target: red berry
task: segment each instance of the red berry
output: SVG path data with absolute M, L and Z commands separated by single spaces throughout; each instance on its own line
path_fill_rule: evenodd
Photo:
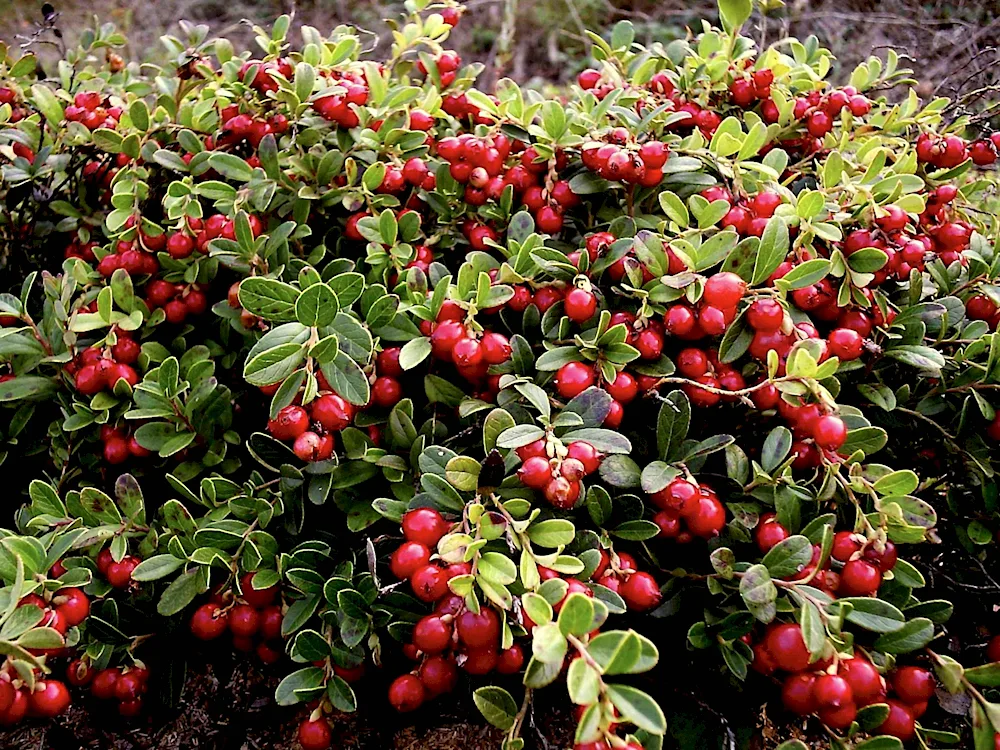
M 290 405 L 281 409 L 275 418 L 268 421 L 267 429 L 276 439 L 285 441 L 294 440 L 307 431 L 309 424 L 309 415 L 303 407 L 295 405 Z
M 567 449 L 568 457 L 578 460 L 583 464 L 585 472 L 588 474 L 592 473 L 599 468 L 601 460 L 601 454 L 591 444 L 584 441 L 575 441 L 570 443 Z
M 557 373 L 554 380 L 557 390 L 562 397 L 571 398 L 581 393 L 594 384 L 594 376 L 592 368 L 579 362 L 570 362 L 560 368 Z
M 415 596 L 422 601 L 429 603 L 438 600 L 448 593 L 448 579 L 444 571 L 433 565 L 426 565 L 417 570 L 410 578 L 411 588 Z
M 403 395 L 401 383 L 393 378 L 383 376 L 377 378 L 372 386 L 371 391 L 372 400 L 375 405 L 384 408 L 391 408 L 402 399 Z
M 908 704 L 915 704 L 929 701 L 934 696 L 936 684 L 933 674 L 928 670 L 914 666 L 904 666 L 897 669 L 892 676 L 892 686 L 899 699 Z
M 903 702 L 893 699 L 887 700 L 890 710 L 889 715 L 877 729 L 879 733 L 893 736 L 905 742 L 912 738 L 915 733 L 915 720 L 910 708 Z
M 728 272 L 721 272 L 713 275 L 707 279 L 704 289 L 703 300 L 706 304 L 724 309 L 735 307 L 746 292 L 747 284 L 743 279 L 734 273 Z
M 784 309 L 778 301 L 772 298 L 761 298 L 754 301 L 747 310 L 747 321 L 751 327 L 758 331 L 775 331 L 780 328 L 784 317 Z
M 332 736 L 330 726 L 326 719 L 321 717 L 315 720 L 307 720 L 302 722 L 299 726 L 297 734 L 297 738 L 304 750 L 328 750 L 331 746 Z
M 830 355 L 846 361 L 856 359 L 863 354 L 863 339 L 857 331 L 845 328 L 837 328 L 830 332 L 827 338 Z
M 511 647 L 500 652 L 496 668 L 498 673 L 506 675 L 516 674 L 520 671 L 524 663 L 524 654 L 522 649 L 519 645 L 515 643 Z
M 767 634 L 764 641 L 765 647 L 779 669 L 791 672 L 798 672 L 804 670 L 810 663 L 810 654 L 803 639 L 799 624 L 784 623 L 772 627 Z
M 449 525 L 437 510 L 430 508 L 420 508 L 408 512 L 403 516 L 401 525 L 404 535 L 408 541 L 421 543 L 428 548 L 435 547 L 440 539 L 447 531 Z
M 882 574 L 878 567 L 865 560 L 860 559 L 847 562 L 841 572 L 838 593 L 842 596 L 872 596 L 877 592 L 882 580 Z
M 213 602 L 209 602 L 200 606 L 193 614 L 190 623 L 190 629 L 193 635 L 200 640 L 214 640 L 223 634 L 228 627 L 227 616 L 219 612 L 219 606 Z
M 442 656 L 436 655 L 425 659 L 418 670 L 418 676 L 428 694 L 432 697 L 446 693 L 454 689 L 458 679 L 458 674 L 454 659 Z
M 518 477 L 525 486 L 537 489 L 542 489 L 549 483 L 552 478 L 552 472 L 548 461 L 544 458 L 536 456 L 532 456 L 527 459 L 518 470 Z
M 592 292 L 579 288 L 574 288 L 569 291 L 564 300 L 564 309 L 567 316 L 575 322 L 582 323 L 590 319 L 596 311 L 597 306 L 597 302 L 596 298 Z
M 447 649 L 451 642 L 452 632 L 452 626 L 438 615 L 428 615 L 418 621 L 414 628 L 413 635 L 413 643 L 420 650 L 430 654 L 440 653 Z
M 109 566 L 106 576 L 109 584 L 114 588 L 123 589 L 128 587 L 132 580 L 132 572 L 139 563 L 137 559 L 127 556 L 119 562 L 114 562 Z
M 80 588 L 70 587 L 58 591 L 53 601 L 69 627 L 73 627 L 83 622 L 89 614 L 90 608 L 90 602 L 88 596 Z
M 847 437 L 847 428 L 843 420 L 836 416 L 828 415 L 819 418 L 813 425 L 813 436 L 816 443 L 819 447 L 829 451 L 835 451 L 843 445 Z
M 237 637 L 249 638 L 255 635 L 259 629 L 260 619 L 258 612 L 256 609 L 246 604 L 238 604 L 229 611 L 228 622 L 229 628 L 233 635 Z
M 427 565 L 430 557 L 430 550 L 426 545 L 412 541 L 407 541 L 391 554 L 390 566 L 394 576 L 401 580 L 410 578 L 417 570 Z
M 864 545 L 864 536 L 848 531 L 841 531 L 835 533 L 831 554 L 834 559 L 843 562 L 847 562 L 855 553 L 860 551 Z
M 426 695 L 423 684 L 416 676 L 408 674 L 399 677 L 392 683 L 389 689 L 389 702 L 398 712 L 409 712 L 417 709 L 424 702 Z
M 760 551 L 764 554 L 777 544 L 789 537 L 789 533 L 787 529 L 778 522 L 773 514 L 766 514 L 760 518 L 760 522 L 754 532 L 754 539 Z
M 863 706 L 875 701 L 884 691 L 883 681 L 876 668 L 868 661 L 862 657 L 856 655 L 855 658 L 842 660 L 839 669 L 841 675 L 850 686 L 856 703 Z
M 465 645 L 471 649 L 494 647 L 499 643 L 500 635 L 500 619 L 492 609 L 484 606 L 478 614 L 471 611 L 464 612 L 457 618 L 456 625 L 459 638 Z
M 108 700 L 114 697 L 116 684 L 121 674 L 121 670 L 117 668 L 108 668 L 98 672 L 94 677 L 91 686 L 91 692 L 94 697 L 103 700 Z
M 782 703 L 786 710 L 801 716 L 813 713 L 816 709 L 816 702 L 813 696 L 813 691 L 816 681 L 815 675 L 802 673 L 800 674 L 793 674 L 786 677 L 782 687 Z
M 644 572 L 637 572 L 630 575 L 621 587 L 620 593 L 629 608 L 635 611 L 644 612 L 656 607 L 661 601 L 662 595 L 656 581 L 651 574 Z
M 71 700 L 69 692 L 65 685 L 59 681 L 50 679 L 37 682 L 34 689 L 29 698 L 29 709 L 32 715 L 42 718 L 52 718 L 61 714 L 69 707 Z
M 354 406 L 337 394 L 323 394 L 311 403 L 310 408 L 312 419 L 319 423 L 325 430 L 333 432 L 341 431 L 351 424 L 355 411 Z
M 822 674 L 816 680 L 813 690 L 813 696 L 819 708 L 838 708 L 851 703 L 854 699 L 853 692 L 848 682 L 842 676 L 830 674 Z

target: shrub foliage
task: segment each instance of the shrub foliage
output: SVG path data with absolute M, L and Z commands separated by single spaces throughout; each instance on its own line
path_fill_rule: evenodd
M 31 55 L 0 48 L 0 226 L 11 291 L 0 296 L 0 391 L 8 484 L 29 496 L 0 540 L 0 649 L 8 660 L 0 680 L 0 716 L 6 723 L 65 711 L 71 695 L 53 672 L 72 656 L 65 680 L 138 714 L 148 674 L 132 627 L 138 618 L 177 639 L 176 620 L 204 641 L 222 637 L 286 671 L 274 700 L 309 706 L 298 737 L 306 749 L 330 745 L 329 713 L 357 708 L 352 685 L 379 668 L 390 674 L 389 703 L 408 712 L 469 681 L 484 718 L 507 732 L 504 748 L 517 750 L 533 692 L 558 682 L 578 708 L 577 749 L 660 748 L 667 725 L 652 674 L 666 648 L 710 651 L 720 678 L 759 684 L 838 748 L 950 742 L 993 749 L 1000 664 L 966 668 L 934 646 L 954 607 L 920 595 L 927 582 L 908 551 L 939 540 L 936 507 L 968 505 L 954 536 L 970 550 L 991 540 L 985 520 L 995 507 L 1000 298 L 994 138 L 941 99 L 920 103 L 894 51 L 860 65 L 841 88 L 825 82 L 834 60 L 814 39 L 788 39 L 762 50 L 738 32 L 751 13 L 750 0 L 720 0 L 720 20 L 668 45 L 638 46 L 627 22 L 592 43 L 594 65 L 556 98 L 503 79 L 491 95 L 473 88 L 481 64 L 465 64 L 445 44 L 462 8 L 408 0 L 386 60 L 368 60 L 362 31 L 299 29 L 293 46 L 288 15 L 257 31 L 258 57 L 182 22 L 183 38 L 164 38 L 171 67 L 128 65 L 115 51 L 125 40 L 110 26 L 88 30 L 47 77 Z M 965 724 L 939 731 L 920 723 L 935 693 L 969 697 Z M 687 644 L 660 638 L 662 617 L 685 623 Z

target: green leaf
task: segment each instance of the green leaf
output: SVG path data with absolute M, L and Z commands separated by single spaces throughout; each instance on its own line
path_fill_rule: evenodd
M 569 595 L 563 603 L 557 622 L 560 631 L 564 636 L 574 635 L 581 636 L 586 634 L 592 630 L 594 615 L 594 604 L 592 599 L 579 592 L 575 592 Z
M 354 360 L 342 351 L 339 351 L 333 362 L 321 365 L 321 370 L 330 385 L 338 394 L 351 403 L 358 406 L 363 406 L 367 404 L 370 398 L 370 387 L 369 382 L 364 372 Z
M 210 167 L 228 179 L 242 183 L 249 182 L 253 176 L 253 170 L 247 162 L 238 156 L 227 152 L 216 151 L 211 153 L 208 160 Z
M 306 701 L 312 699 L 323 692 L 325 688 L 325 671 L 317 667 L 306 667 L 286 676 L 277 687 L 275 693 L 275 699 L 279 706 L 287 706 Z
M 187 607 L 205 588 L 204 575 L 202 571 L 196 568 L 186 572 L 176 578 L 164 591 L 157 605 L 157 612 L 165 617 L 177 614 Z
M 285 343 L 261 352 L 244 364 L 243 376 L 251 385 L 264 386 L 280 382 L 289 376 L 304 362 L 306 354 L 306 348 L 303 344 L 293 343 Z M 343 396 L 349 400 L 348 396 L 335 387 L 331 379 L 331 385 Z
M 691 409 L 690 402 L 686 394 L 680 390 L 674 390 L 666 396 L 661 406 L 657 420 L 657 447 L 660 458 L 665 461 L 669 460 L 671 456 L 677 452 L 687 435 L 691 418 Z
M 611 455 L 601 462 L 599 469 L 601 478 L 608 484 L 615 487 L 624 488 L 638 487 L 641 483 L 641 470 L 634 460 L 625 455 Z
M 306 288 L 298 297 L 295 302 L 295 318 L 303 325 L 313 327 L 320 327 L 330 325 L 333 321 L 339 308 L 338 297 L 330 287 L 323 283 L 316 283 Z
M 792 434 L 788 429 L 782 426 L 777 426 L 770 432 L 764 442 L 761 457 L 761 465 L 766 472 L 770 472 L 777 468 L 787 457 L 792 447 Z
M 838 613 L 842 605 L 848 604 L 851 608 L 847 616 L 848 621 L 865 629 L 880 633 L 889 633 L 900 630 L 904 626 L 905 617 L 900 610 L 888 602 L 876 598 L 866 597 L 844 597 L 828 605 L 828 610 L 832 613 Z
M 629 722 L 641 729 L 656 735 L 663 735 L 666 731 L 666 719 L 658 704 L 648 694 L 631 686 L 619 685 L 608 685 L 607 690 L 607 695 L 624 720 Z
M 940 377 L 942 368 L 947 364 L 943 355 L 936 350 L 926 346 L 912 345 L 903 345 L 886 350 L 885 355 L 904 363 L 917 368 L 932 377 Z
M 776 612 L 777 589 L 774 584 L 766 567 L 762 564 L 755 564 L 745 571 L 740 582 L 740 593 L 750 612 L 761 622 L 768 623 L 774 619 Z
M 133 570 L 132 577 L 138 581 L 151 581 L 166 577 L 184 565 L 185 561 L 170 554 L 160 554 L 145 559 Z
M 789 235 L 788 228 L 783 219 L 779 217 L 772 217 L 768 221 L 762 236 L 755 263 L 752 279 L 752 284 L 756 285 L 765 281 L 779 266 L 784 261 L 789 249 Z
M 572 543 L 576 533 L 574 524 L 570 521 L 565 519 L 549 519 L 534 522 L 528 527 L 527 534 L 533 543 L 543 547 L 550 548 L 562 547 Z
M 813 551 L 811 542 L 805 536 L 793 535 L 783 540 L 770 549 L 763 558 L 762 563 L 767 569 L 772 578 L 787 578 L 798 573 L 806 567 L 811 560 Z
M 917 618 L 907 622 L 904 626 L 894 632 L 884 634 L 877 639 L 873 646 L 876 650 L 888 653 L 907 653 L 923 648 L 933 639 L 933 623 L 928 618 Z
M 512 696 L 504 689 L 494 686 L 486 686 L 474 690 L 473 697 L 475 704 L 485 719 L 492 725 L 503 731 L 509 731 L 514 725 L 518 711 L 517 705 Z
M 239 299 L 242 307 L 257 316 L 272 322 L 288 322 L 296 319 L 296 303 L 300 294 L 299 290 L 289 284 L 277 280 L 260 277 L 250 277 L 241 282 L 239 290 Z

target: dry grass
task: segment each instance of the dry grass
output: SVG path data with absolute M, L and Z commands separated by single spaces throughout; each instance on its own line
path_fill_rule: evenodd
M 759 40 L 774 41 L 789 33 L 802 38 L 811 33 L 831 47 L 840 62 L 836 73 L 842 76 L 869 55 L 890 46 L 907 53 L 921 83 L 920 95 L 950 94 L 997 81 L 1000 58 L 1000 0 L 932 0 L 787 0 L 787 6 L 768 18 L 754 16 L 752 32 Z M 608 28 L 616 21 L 627 17 L 636 24 L 639 41 L 666 40 L 683 34 L 687 26 L 701 18 L 712 18 L 717 10 L 713 0 L 469 0 L 469 13 L 452 38 L 465 59 L 487 62 L 487 76 L 498 66 L 517 80 L 569 80 L 584 64 L 584 28 Z M 252 24 L 266 24 L 279 13 L 294 12 L 297 24 L 310 24 L 324 31 L 347 21 L 365 28 L 380 28 L 380 19 L 400 14 L 402 4 L 377 0 L 354 0 L 344 3 L 322 0 L 66 0 L 54 3 L 61 14 L 60 25 L 70 38 L 94 13 L 128 31 L 130 59 L 154 59 L 159 35 L 175 30 L 178 18 L 211 25 L 213 34 L 227 35 L 247 49 L 253 46 Z M 16 34 L 31 34 L 41 4 L 27 0 L 0 0 L 0 17 L 6 19 L 0 37 L 10 42 Z

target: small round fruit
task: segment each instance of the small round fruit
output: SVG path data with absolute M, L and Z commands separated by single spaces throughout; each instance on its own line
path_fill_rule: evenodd
M 29 711 L 35 716 L 42 718 L 52 718 L 61 714 L 69 707 L 71 700 L 70 694 L 64 683 L 56 680 L 43 680 L 36 683 L 34 691 L 29 696 Z
M 498 644 L 500 636 L 500 620 L 496 613 L 489 607 L 482 607 L 478 614 L 470 611 L 463 612 L 457 619 L 456 623 L 458 635 L 461 641 L 471 649 L 490 647 L 494 647 Z
M 420 707 L 425 700 L 426 692 L 422 683 L 416 676 L 409 674 L 398 677 L 390 686 L 388 695 L 390 704 L 399 712 L 404 713 L 413 711 Z
M 590 319 L 595 314 L 597 307 L 597 300 L 595 296 L 592 292 L 579 288 L 573 288 L 566 296 L 564 300 L 564 309 L 567 316 L 575 322 L 582 323 Z
M 905 742 L 911 739 L 915 733 L 915 719 L 909 707 L 899 700 L 891 699 L 887 701 L 890 710 L 886 719 L 877 729 L 878 733 L 893 736 Z
M 326 719 L 321 717 L 315 720 L 307 720 L 302 722 L 299 726 L 297 734 L 297 738 L 304 750 L 328 750 L 331 746 L 332 736 L 330 726 Z
M 426 545 L 412 541 L 402 543 L 392 554 L 390 560 L 390 566 L 394 576 L 401 580 L 410 578 L 416 571 L 428 564 L 430 556 L 430 550 Z
M 561 367 L 556 374 L 554 381 L 559 394 L 564 398 L 573 398 L 594 384 L 594 374 L 592 368 L 580 362 L 569 362 Z
M 419 650 L 431 654 L 437 654 L 447 649 L 450 644 L 453 630 L 451 624 L 438 615 L 427 615 L 415 624 L 413 635 L 413 643 Z
M 876 593 L 882 581 L 882 574 L 878 567 L 863 559 L 856 559 L 846 563 L 840 573 L 840 584 L 837 592 L 842 596 L 871 596 Z
M 639 612 L 644 612 L 654 608 L 660 603 L 662 595 L 655 579 L 651 574 L 644 572 L 637 572 L 630 575 L 621 587 L 620 594 L 625 601 L 629 609 Z
M 190 624 L 190 629 L 193 635 L 200 640 L 208 641 L 218 638 L 228 629 L 227 615 L 220 613 L 218 605 L 212 602 L 200 606 L 193 614 Z
M 778 668 L 790 672 L 800 672 L 808 667 L 810 660 L 810 653 L 805 644 L 799 624 L 785 623 L 774 626 L 767 634 L 764 641 L 765 646 Z
M 247 604 L 238 604 L 230 610 L 228 618 L 228 623 L 230 631 L 237 637 L 242 637 L 249 638 L 255 635 L 258 631 L 260 624 L 260 618 L 257 610 L 253 607 Z
M 928 670 L 914 666 L 904 666 L 897 669 L 892 676 L 892 686 L 898 697 L 907 704 L 915 704 L 929 701 L 935 695 L 936 683 L 933 674 Z
M 447 532 L 449 525 L 437 510 L 430 508 L 418 508 L 404 514 L 401 525 L 406 540 L 422 544 L 429 548 L 435 547 L 440 539 Z

